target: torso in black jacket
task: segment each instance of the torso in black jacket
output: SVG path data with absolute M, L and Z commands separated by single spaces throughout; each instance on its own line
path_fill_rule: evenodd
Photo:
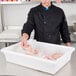
M 22 34 L 25 33 L 26 33 L 30 36 L 31 31 L 34 29 L 35 30 L 35 34 L 34 38 L 39 41 L 44 42 L 52 43 L 56 44 L 60 44 L 60 34 L 64 43 L 70 42 L 70 39 L 68 29 L 67 23 L 65 17 L 63 10 L 58 7 L 57 7 L 52 4 L 49 8 L 50 9 L 46 10 L 45 9 L 40 3 L 40 5 L 31 9 L 28 15 L 28 17 L 27 21 L 24 25 L 23 27 Z

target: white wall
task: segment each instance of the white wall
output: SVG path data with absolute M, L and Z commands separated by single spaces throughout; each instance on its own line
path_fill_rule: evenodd
M 27 15 L 26 14 L 28 13 L 29 9 L 33 7 L 34 6 L 38 5 L 40 3 L 36 4 L 32 3 L 34 4 L 30 3 L 31 4 L 27 3 L 26 4 L 12 5 L 5 5 L 3 6 L 3 10 L 4 18 L 3 16 L 4 25 L 9 26 L 21 26 L 22 27 L 27 18 Z M 76 22 L 76 3 L 71 4 L 73 3 L 67 3 L 65 4 L 55 4 L 58 6 L 62 8 L 63 8 L 64 11 L 67 17 L 68 24 L 71 25 L 74 23 L 72 22 Z
M 3 16 L 4 25 L 9 26 L 23 26 L 24 22 L 26 22 L 27 18 L 27 15 L 30 9 L 31 8 L 38 5 L 39 4 L 36 4 L 32 3 L 34 4 L 29 3 L 31 4 L 27 4 L 15 5 L 6 5 L 2 6 L 5 8 L 3 8 L 4 18 Z

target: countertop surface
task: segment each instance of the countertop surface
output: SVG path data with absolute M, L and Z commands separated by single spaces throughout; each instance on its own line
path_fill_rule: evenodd
M 62 68 L 55 74 L 54 75 L 43 72 L 36 70 L 35 70 L 25 67 L 15 64 L 7 62 L 6 61 L 4 54 L 0 52 L 0 76 L 5 75 L 6 76 L 7 75 L 12 76 L 10 75 L 19 76 L 76 76 L 76 51 L 74 51 L 72 55 L 71 60 Z

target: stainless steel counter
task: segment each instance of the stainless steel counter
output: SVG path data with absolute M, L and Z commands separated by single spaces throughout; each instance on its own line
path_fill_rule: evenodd
M 6 62 L 4 54 L 0 52 L 0 75 L 2 76 L 3 75 L 7 75 L 12 76 L 10 75 L 23 76 L 76 76 L 76 51 L 74 52 L 73 52 L 70 62 L 69 62 L 60 70 L 54 75 L 53 75 L 39 71 L 35 70 L 25 67 L 14 64 L 7 62 Z

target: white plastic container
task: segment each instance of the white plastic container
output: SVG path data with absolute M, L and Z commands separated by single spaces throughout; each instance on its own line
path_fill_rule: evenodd
M 75 52 L 75 48 L 71 47 L 68 47 L 60 45 L 50 44 L 41 42 L 33 41 L 35 40 L 30 40 L 28 41 L 30 45 L 31 45 L 35 48 L 38 48 L 40 51 L 39 55 L 37 56 L 26 55 L 25 50 L 22 49 L 20 43 L 15 44 L 11 46 L 1 49 L 1 50 L 5 55 L 7 61 L 10 62 L 18 64 L 24 66 L 34 69 L 49 73 L 54 74 L 58 71 L 71 59 L 71 55 L 74 50 Z M 43 59 L 42 56 L 44 52 L 45 54 L 45 52 L 53 54 L 54 53 L 63 53 L 63 56 L 56 60 L 51 60 Z

